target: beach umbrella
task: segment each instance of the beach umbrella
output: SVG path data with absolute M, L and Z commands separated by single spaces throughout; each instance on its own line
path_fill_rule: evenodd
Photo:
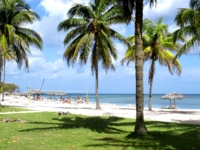
M 43 92 L 39 90 L 30 90 L 29 93 L 32 94 L 42 94 Z
M 54 100 L 55 98 L 55 96 L 60 96 L 67 95 L 67 93 L 66 92 L 56 91 L 51 91 L 46 93 L 49 94 L 47 95 L 54 96 Z
M 173 93 L 169 93 L 161 97 L 161 99 L 169 99 L 170 101 L 170 107 L 171 105 L 171 100 L 174 100 L 174 104 L 175 104 L 175 100 L 178 99 L 179 99 L 179 100 L 184 98 L 184 96 L 183 95 L 176 92 L 171 92 Z
M 22 96 L 24 94 L 22 93 L 21 93 L 17 91 L 18 92 L 13 92 L 10 94 L 17 96 L 15 97 L 19 96 Z
M 10 95 L 11 93 L 7 91 L 5 91 L 4 94 L 6 95 Z
M 45 93 L 43 91 L 39 90 L 34 90 L 32 89 L 28 91 L 28 95 L 33 94 L 34 98 L 34 99 L 38 99 L 40 94 Z M 37 98 L 36 96 L 37 94 Z

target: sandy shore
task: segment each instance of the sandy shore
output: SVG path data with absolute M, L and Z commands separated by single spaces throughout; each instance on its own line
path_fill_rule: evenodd
M 56 101 L 46 100 L 40 101 L 30 100 L 30 102 L 27 98 L 23 97 L 5 97 L 5 101 L 1 102 L 2 106 L 9 106 L 22 107 L 27 108 L 31 110 L 31 112 L 39 111 L 43 111 L 64 112 L 68 112 L 72 114 L 76 114 L 92 116 L 115 116 L 127 118 L 136 118 L 136 111 L 134 106 L 130 105 L 126 106 L 127 107 L 116 106 L 112 104 L 101 104 L 101 110 L 97 110 L 95 109 L 95 105 L 94 103 L 84 104 L 80 104 L 74 103 L 70 104 L 66 103 L 62 103 L 61 101 Z M 144 110 L 144 116 L 145 120 L 163 121 L 168 122 L 173 122 L 191 124 L 199 124 L 200 126 L 200 110 L 172 109 L 153 109 L 153 111 L 149 111 L 146 107 Z

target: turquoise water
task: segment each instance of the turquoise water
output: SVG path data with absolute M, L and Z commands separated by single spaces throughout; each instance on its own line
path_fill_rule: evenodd
M 135 105 L 135 94 L 99 94 L 99 101 L 101 105 L 101 103 L 105 103 L 114 104 L 120 106 L 125 106 L 129 104 Z M 181 109 L 199 109 L 200 111 L 200 94 L 184 94 L 184 99 L 180 100 L 176 100 L 176 106 Z M 160 98 L 164 95 L 166 94 L 153 94 L 152 97 L 152 107 L 155 108 L 159 108 L 170 105 L 170 100 L 164 100 Z M 66 98 L 65 99 L 69 97 L 70 95 L 72 98 L 72 100 L 76 100 L 78 96 L 82 96 L 83 100 L 84 100 L 86 96 L 85 94 L 77 93 L 76 94 L 72 93 L 68 93 L 68 95 L 62 97 Z M 89 100 L 89 102 L 95 102 L 95 94 L 88 94 Z M 144 97 L 144 107 L 148 107 L 148 94 L 145 94 Z M 44 94 L 42 94 L 41 97 L 49 98 L 51 96 Z M 60 98 L 60 96 L 56 96 L 55 99 L 56 100 Z M 54 97 L 51 98 L 54 99 Z M 173 101 L 172 102 L 173 104 Z

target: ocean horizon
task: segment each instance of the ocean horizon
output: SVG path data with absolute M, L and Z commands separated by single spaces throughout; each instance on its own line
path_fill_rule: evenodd
M 99 95 L 98 93 L 100 105 L 103 104 L 113 104 L 117 106 L 121 106 L 134 105 L 136 104 L 135 99 L 135 94 L 113 94 L 103 93 L 105 94 L 100 93 Z M 184 95 L 184 98 L 180 100 L 179 99 L 175 100 L 176 105 L 178 108 L 179 109 L 195 109 L 200 110 L 200 94 L 181 94 Z M 170 105 L 170 100 L 168 99 L 162 99 L 160 98 L 166 94 L 152 94 L 152 108 L 158 108 L 165 107 Z M 95 103 L 95 94 L 93 93 L 85 94 L 87 93 L 69 93 L 66 95 L 62 96 L 62 97 L 66 99 L 70 96 L 71 96 L 73 101 L 76 101 L 78 96 L 82 96 L 82 99 L 85 100 L 87 95 L 90 103 Z M 40 97 L 46 98 L 50 98 L 55 100 L 59 100 L 61 96 L 55 96 L 51 96 L 47 94 L 41 94 Z M 148 104 L 149 96 L 148 94 L 144 94 L 144 107 L 147 108 L 148 108 Z M 171 103 L 174 103 L 174 100 L 172 100 Z

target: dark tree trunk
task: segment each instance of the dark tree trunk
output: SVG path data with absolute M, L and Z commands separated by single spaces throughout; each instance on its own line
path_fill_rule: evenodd
M 2 53 L 0 56 L 0 92 L 2 92 L 2 86 L 4 85 L 1 84 L 2 78 L 3 64 Z M 0 97 L 0 113 L 1 111 L 1 105 L 2 99 Z
M 2 101 L 4 101 L 4 91 L 5 77 L 6 73 L 5 72 L 6 68 L 5 70 L 6 63 L 6 59 L 4 59 L 3 63 L 4 61 L 3 66 L 3 71 L 4 69 L 3 73 L 4 72 L 3 76 L 3 80 L 2 91 L 3 91 L 2 94 Z
M 155 61 L 153 58 L 152 62 L 149 72 L 149 82 L 150 86 L 149 91 L 149 103 L 148 107 L 151 112 L 152 108 L 152 89 L 154 76 L 155 70 Z
M 142 36 L 142 32 L 143 14 L 143 0 L 136 0 L 136 3 L 135 26 L 136 50 L 136 61 L 135 65 L 136 75 L 136 118 L 135 133 L 138 134 L 143 135 L 148 133 L 147 129 L 144 122 L 144 116 L 143 111 L 144 107 L 144 103 L 143 84 L 143 53 Z

